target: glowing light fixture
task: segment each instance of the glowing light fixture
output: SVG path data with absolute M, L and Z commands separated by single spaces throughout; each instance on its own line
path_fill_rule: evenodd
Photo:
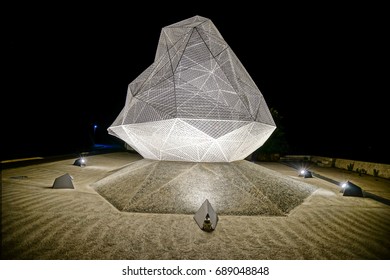
M 86 159 L 83 157 L 79 157 L 81 158 L 76 159 L 74 163 L 72 164 L 74 165 L 82 167 L 86 166 Z
M 344 183 L 343 182 L 341 191 L 343 192 L 343 196 L 349 196 L 362 197 L 364 196 L 361 187 L 360 187 L 349 181 L 348 181 Z
M 306 169 L 301 169 L 300 172 L 300 176 L 303 176 L 305 178 L 312 178 L 313 176 L 312 177 L 312 172 Z
M 121 139 L 145 158 L 159 160 L 203 162 L 227 162 L 242 160 L 263 145 L 276 128 L 275 124 L 265 100 L 260 91 L 233 51 L 225 41 L 210 19 L 199 16 L 196 16 L 162 28 L 155 57 L 154 63 L 129 84 L 125 105 L 116 119 L 108 129 L 108 133 Z

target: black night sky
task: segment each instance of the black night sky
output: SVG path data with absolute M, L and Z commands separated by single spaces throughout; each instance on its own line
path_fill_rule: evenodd
M 97 124 L 95 140 L 102 143 L 119 142 L 106 131 L 124 105 L 128 85 L 153 62 L 161 29 L 166 26 L 196 15 L 209 18 L 238 57 L 262 93 L 270 108 L 275 108 L 283 118 L 282 121 L 292 154 L 306 154 L 390 163 L 388 127 L 389 123 L 389 111 L 386 100 L 389 93 L 388 79 L 388 19 L 384 7 L 376 6 L 350 5 L 283 6 L 279 4 L 272 7 L 256 4 L 222 9 L 218 6 L 172 8 L 167 6 L 132 7 L 130 3 L 126 5 L 62 6 L 58 4 L 39 7 L 35 4 L 30 7 L 21 5 L 4 9 L 3 40 L 3 62 L 2 124 L 1 150 L 3 159 L 33 156 L 47 156 L 88 150 L 92 142 L 93 125 Z

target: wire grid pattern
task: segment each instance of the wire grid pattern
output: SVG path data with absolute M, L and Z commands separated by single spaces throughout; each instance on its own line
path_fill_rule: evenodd
M 125 105 L 116 119 L 108 129 L 108 133 L 121 139 L 137 151 L 145 158 L 157 160 L 202 162 L 229 162 L 243 159 L 265 143 L 276 127 L 265 100 L 260 91 L 242 64 L 210 20 L 200 16 L 199 15 L 162 28 L 155 57 L 154 63 L 142 72 L 128 87 Z

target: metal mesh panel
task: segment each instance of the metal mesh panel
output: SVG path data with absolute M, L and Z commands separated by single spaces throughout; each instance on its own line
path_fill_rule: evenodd
M 225 162 L 229 161 L 227 157 L 225 155 L 220 148 L 220 147 L 217 142 L 213 142 L 209 147 L 206 152 L 206 153 L 203 154 L 200 160 L 200 161 L 205 162 L 212 162 L 225 161 Z
M 212 120 L 190 119 L 184 119 L 182 120 L 189 124 L 215 139 L 216 139 L 233 131 L 243 126 L 248 124 L 250 122 L 240 121 L 233 121 L 235 122 L 228 121 Z
M 172 71 L 175 73 L 183 54 L 185 50 L 189 39 L 190 39 L 191 35 L 191 33 L 186 33 L 181 40 L 177 42 L 173 47 L 168 50 L 170 56 Z
M 124 108 L 123 108 L 120 113 L 112 124 L 111 126 L 113 127 L 123 124 L 124 112 Z
M 197 28 L 197 30 L 213 56 L 217 56 L 223 51 L 228 48 L 228 44 L 224 41 L 220 35 L 215 33 L 213 29 L 209 26 L 205 26 L 205 24 L 200 27 L 205 27 L 208 29 Z
M 155 67 L 155 63 L 154 63 L 142 72 L 134 81 L 129 84 L 129 88 L 128 93 L 131 93 L 132 96 L 135 96 L 140 90 L 148 78 L 149 78 Z
M 272 126 L 276 126 L 271 114 L 266 103 L 265 99 L 262 96 L 260 102 L 258 109 L 256 119 L 256 121 L 264 123 Z
M 166 80 L 165 80 L 159 84 L 137 96 L 139 100 L 141 100 L 147 104 L 151 105 L 154 108 L 159 112 L 169 115 L 173 118 L 176 114 L 175 97 L 173 79 L 171 78 Z
M 108 129 L 109 133 L 123 140 L 146 158 L 161 160 L 205 162 L 226 162 L 243 159 L 263 144 L 276 128 L 268 107 L 261 93 L 239 60 L 230 48 L 212 22 L 207 18 L 196 16 L 162 28 L 158 44 L 154 63 L 129 84 L 125 105 L 116 119 Z

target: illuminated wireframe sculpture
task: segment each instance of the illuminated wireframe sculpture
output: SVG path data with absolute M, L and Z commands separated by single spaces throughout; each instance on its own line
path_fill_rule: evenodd
M 210 19 L 199 16 L 196 16 L 162 28 L 155 57 L 154 63 L 129 84 L 125 105 L 116 119 L 108 129 L 108 133 L 123 140 L 145 158 L 157 160 L 203 162 L 228 162 L 244 159 L 263 144 L 275 130 L 276 126 L 262 94 L 239 60 L 225 41 Z

